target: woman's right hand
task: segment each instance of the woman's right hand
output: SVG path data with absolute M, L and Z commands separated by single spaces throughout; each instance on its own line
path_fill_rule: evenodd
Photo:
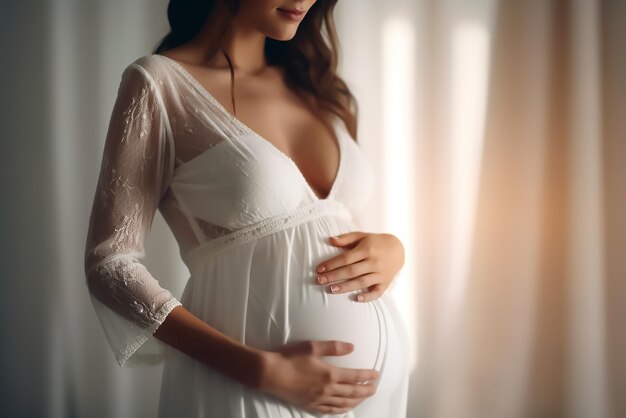
M 353 349 L 353 344 L 336 340 L 324 341 L 309 340 L 284 345 L 277 350 L 263 352 L 263 362 L 260 385 L 259 389 L 269 393 L 283 400 L 314 413 L 323 413 L 336 414 L 348 412 L 368 397 L 375 393 L 377 387 L 371 382 L 379 378 L 379 372 L 373 369 L 359 369 L 338 367 L 323 361 L 320 356 L 336 356 L 349 354 Z

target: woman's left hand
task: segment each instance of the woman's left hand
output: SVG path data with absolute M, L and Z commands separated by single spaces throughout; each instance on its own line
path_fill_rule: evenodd
M 330 291 L 335 294 L 348 292 L 360 289 L 365 289 L 357 297 L 358 301 L 364 302 L 374 300 L 381 296 L 391 283 L 397 273 L 404 264 L 404 248 L 401 242 L 396 236 L 386 233 L 369 233 L 358 231 L 354 231 L 329 238 L 331 244 L 340 247 L 347 247 L 348 250 L 319 264 L 316 269 L 318 275 L 317 280 L 320 285 L 331 285 Z

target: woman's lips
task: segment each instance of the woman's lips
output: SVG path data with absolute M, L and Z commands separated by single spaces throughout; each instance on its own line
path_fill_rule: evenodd
M 279 7 L 278 11 L 281 12 L 281 15 L 291 20 L 298 21 L 302 19 L 304 17 L 305 13 L 304 11 L 291 10 L 285 9 L 280 9 Z

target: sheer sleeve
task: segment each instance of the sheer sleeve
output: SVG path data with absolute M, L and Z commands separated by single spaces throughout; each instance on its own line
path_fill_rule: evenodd
M 84 256 L 85 280 L 94 309 L 118 363 L 122 367 L 131 365 L 160 362 L 166 345 L 152 335 L 165 319 L 172 309 L 181 304 L 168 290 L 163 288 L 142 263 L 144 256 L 144 240 L 150 229 L 161 198 L 169 184 L 173 168 L 173 148 L 163 101 L 154 80 L 143 66 L 133 62 L 123 71 L 109 124 L 94 198 L 90 216 Z

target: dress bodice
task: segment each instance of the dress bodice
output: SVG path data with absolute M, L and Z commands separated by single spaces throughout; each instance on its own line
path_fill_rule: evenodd
M 139 58 L 135 64 L 145 68 L 163 102 L 171 136 L 169 143 L 178 162 L 172 170 L 169 180 L 170 191 L 160 207 L 163 216 L 173 228 L 181 224 L 180 213 L 195 236 L 180 236 L 181 251 L 185 252 L 196 245 L 253 224 L 265 218 L 287 213 L 299 207 L 320 200 L 334 200 L 343 204 L 352 213 L 360 212 L 373 194 L 373 174 L 371 165 L 350 135 L 339 117 L 333 115 L 332 124 L 340 155 L 338 169 L 328 196 L 322 199 L 317 196 L 294 161 L 270 142 L 254 131 L 225 109 L 220 102 L 177 62 L 163 55 L 155 54 Z

